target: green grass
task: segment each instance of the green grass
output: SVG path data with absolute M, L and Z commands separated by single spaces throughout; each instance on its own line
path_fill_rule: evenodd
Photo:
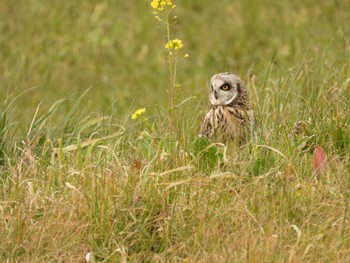
M 350 43 L 350 4 L 346 1 L 290 1 L 262 0 L 176 1 L 178 22 L 172 26 L 174 35 L 182 40 L 190 57 L 179 64 L 178 81 L 181 85 L 176 104 L 194 96 L 175 110 L 174 137 L 168 137 L 168 73 L 165 48 L 166 33 L 154 17 L 148 1 L 73 1 L 0 1 L 0 261 L 15 262 L 84 262 L 87 253 L 92 253 L 96 262 L 346 262 L 350 260 Z M 208 108 L 208 83 L 212 74 L 228 70 L 242 77 L 248 87 L 252 104 L 257 116 L 259 138 L 257 144 L 218 146 L 209 153 L 199 153 L 197 135 L 201 121 Z M 313 175 L 313 153 L 315 145 L 320 145 L 327 154 L 327 168 L 320 176 Z M 131 112 L 142 107 L 146 108 L 147 122 L 130 120 Z M 296 121 L 309 121 L 302 135 L 291 136 Z M 225 157 L 216 158 L 215 151 Z

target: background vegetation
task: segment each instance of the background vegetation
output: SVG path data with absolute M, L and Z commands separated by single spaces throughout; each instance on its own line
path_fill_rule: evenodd
M 89 252 L 91 262 L 166 262 L 170 261 L 257 262 L 348 262 L 350 258 L 349 202 L 350 198 L 350 26 L 350 4 L 347 0 L 329 1 L 226 0 L 176 1 L 178 21 L 173 27 L 173 34 L 184 41 L 184 49 L 191 57 L 179 63 L 178 76 L 179 87 L 177 103 L 194 96 L 176 109 L 175 134 L 172 142 L 167 135 L 168 79 L 165 48 L 166 33 L 152 14 L 149 1 L 80 1 L 4 0 L 0 5 L 0 261 L 15 262 L 83 262 Z M 210 152 L 208 159 L 196 148 L 196 138 L 201 121 L 207 109 L 208 82 L 213 74 L 224 71 L 234 72 L 246 82 L 257 118 L 259 141 L 241 148 L 217 146 L 217 150 L 228 160 L 218 165 Z M 316 144 L 321 146 L 327 154 L 327 169 L 319 174 L 313 173 L 313 151 Z M 131 112 L 140 107 L 146 108 L 147 121 L 131 120 Z

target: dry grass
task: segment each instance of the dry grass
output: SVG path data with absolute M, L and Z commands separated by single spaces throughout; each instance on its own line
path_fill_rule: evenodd
M 184 43 L 190 59 L 179 67 L 178 74 L 181 85 L 177 103 L 194 96 L 175 111 L 174 137 L 169 140 L 167 117 L 167 72 L 164 52 L 160 51 L 164 39 L 147 1 L 118 3 L 114 1 L 55 1 L 51 3 L 33 0 L 28 3 L 21 1 L 1 1 L 0 9 L 0 165 L 0 262 L 84 262 L 87 254 L 92 252 L 94 262 L 346 262 L 350 259 L 349 201 L 350 197 L 350 114 L 349 5 L 346 1 L 308 1 L 304 3 L 269 1 L 177 1 L 179 21 L 174 30 Z M 229 70 L 245 78 L 258 119 L 259 141 L 240 148 L 232 145 L 216 147 L 216 151 L 226 156 L 226 162 L 212 154 L 197 153 L 197 135 L 201 120 L 207 108 L 206 92 L 209 78 L 214 73 Z M 315 145 L 320 145 L 327 154 L 327 168 L 322 174 L 313 174 L 313 152 Z M 129 116 L 133 110 L 145 106 L 148 122 L 132 121 Z M 303 121 L 303 128 L 293 135 L 294 122 Z

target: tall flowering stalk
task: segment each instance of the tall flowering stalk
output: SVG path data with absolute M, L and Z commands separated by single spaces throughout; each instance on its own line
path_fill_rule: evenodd
M 176 38 L 172 40 L 171 27 L 170 29 L 171 24 L 169 20 L 176 21 L 177 16 L 172 16 L 172 11 L 177 7 L 172 2 L 172 0 L 153 0 L 151 3 L 151 7 L 153 8 L 155 17 L 160 23 L 165 23 L 167 35 L 167 41 L 164 45 L 168 52 L 168 62 L 170 83 L 170 87 L 169 91 L 170 97 L 169 120 L 169 133 L 171 137 L 173 132 L 174 116 L 174 111 L 176 91 L 176 87 L 179 86 L 176 82 L 176 73 L 177 69 L 178 55 L 179 51 L 184 47 L 182 41 Z M 184 56 L 186 58 L 190 56 L 186 53 Z

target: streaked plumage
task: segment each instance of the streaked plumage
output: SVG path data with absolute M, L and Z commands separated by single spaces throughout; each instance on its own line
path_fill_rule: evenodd
M 241 79 L 232 73 L 227 72 L 217 74 L 212 77 L 210 83 L 210 110 L 205 116 L 199 135 L 208 137 L 210 140 L 218 142 L 226 142 L 234 139 L 245 143 L 248 136 L 255 136 L 255 128 L 254 113 L 249 103 L 248 92 Z

